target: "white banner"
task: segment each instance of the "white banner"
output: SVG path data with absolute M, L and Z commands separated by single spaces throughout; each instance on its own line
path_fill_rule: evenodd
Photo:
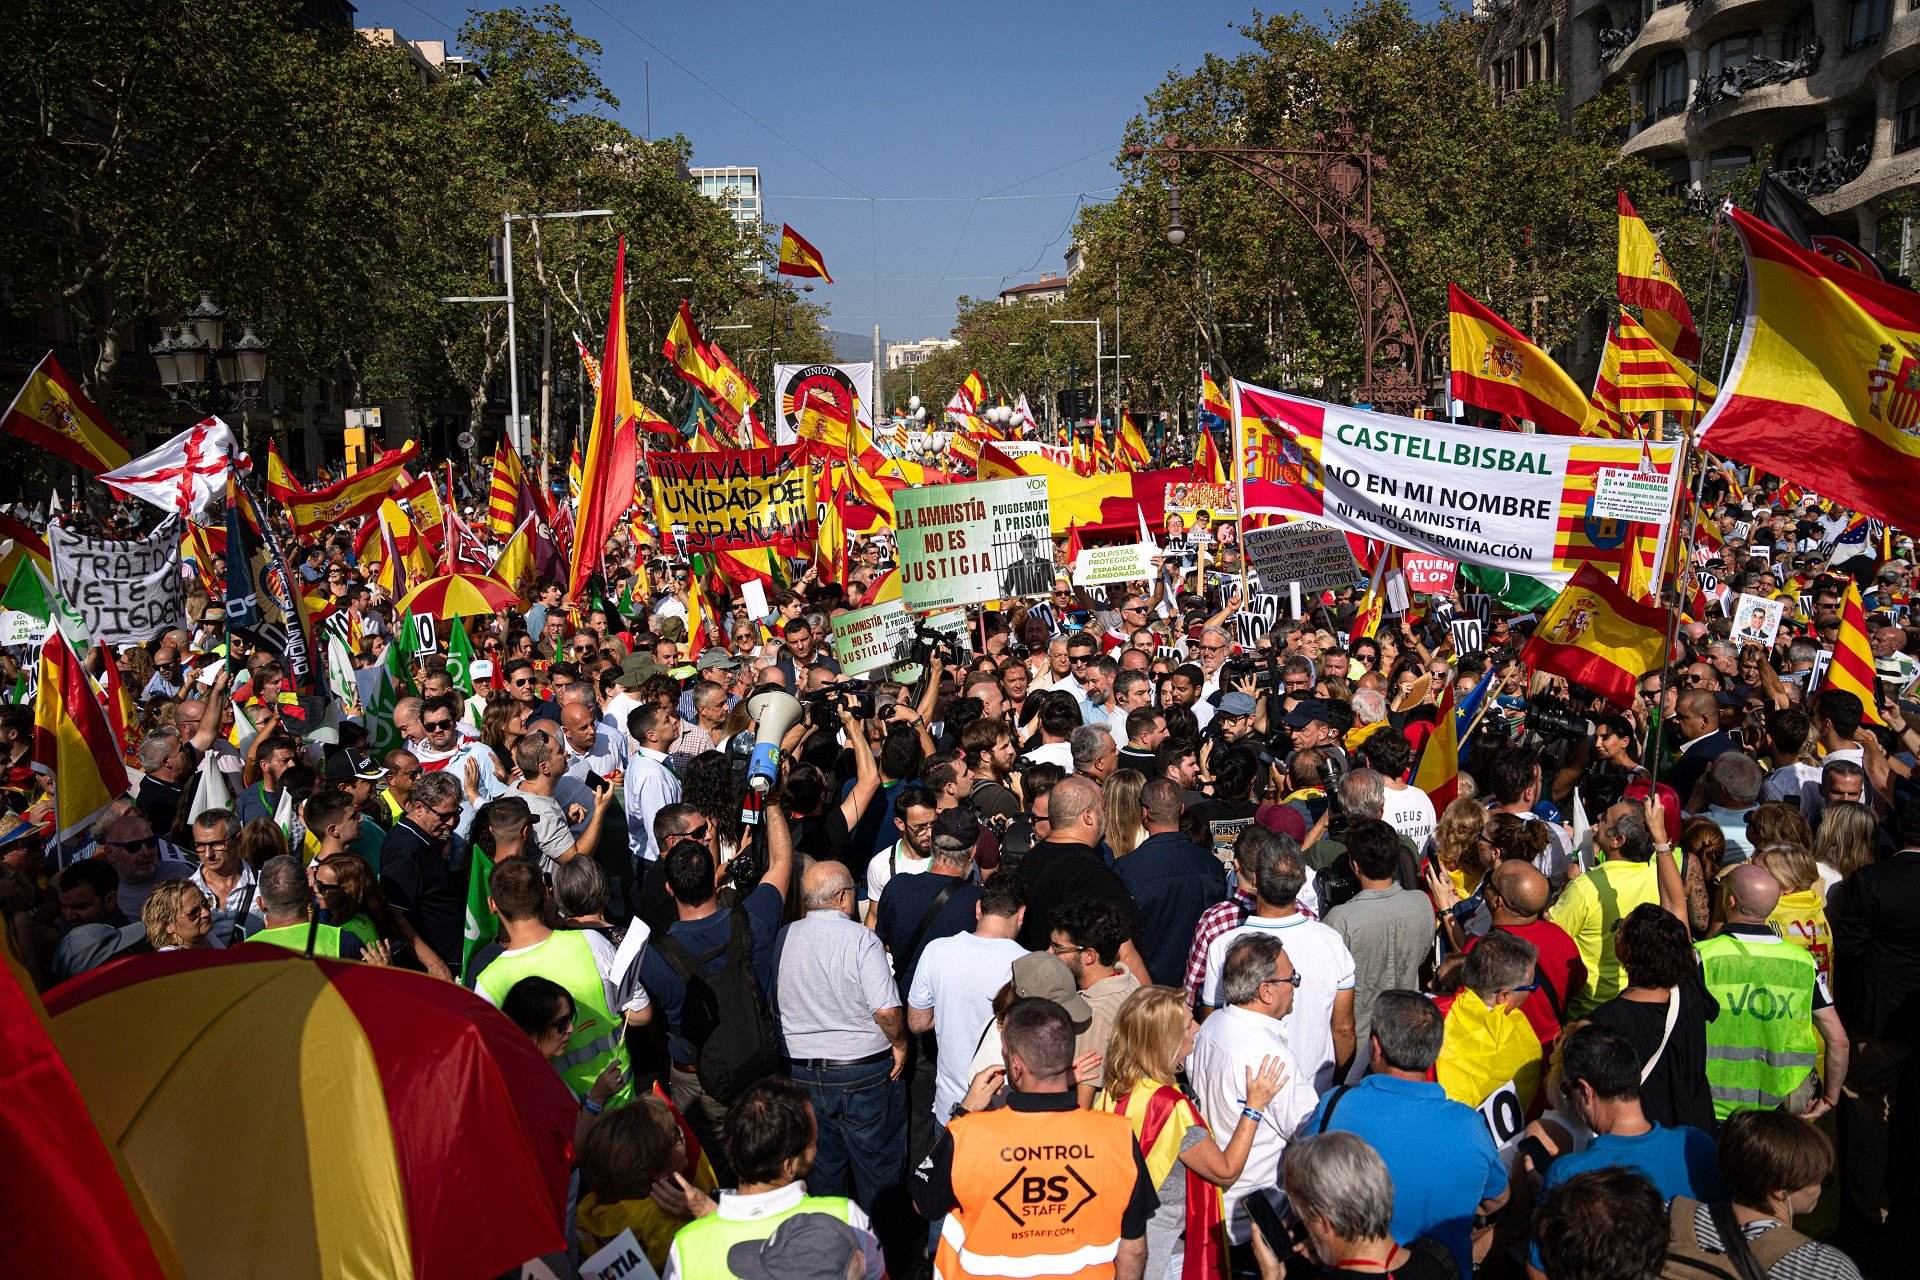
M 145 538 L 127 541 L 90 538 L 56 524 L 49 527 L 48 541 L 57 592 L 79 613 L 91 641 L 113 645 L 144 644 L 170 628 L 185 626 L 184 581 L 182 577 L 178 519 L 170 516 Z
M 1581 563 L 1591 563 L 1617 581 L 1626 581 L 1629 557 L 1637 551 L 1650 561 L 1662 525 L 1613 519 L 1593 509 L 1598 472 L 1611 469 L 1637 470 L 1642 461 L 1642 442 L 1511 433 L 1392 416 L 1306 399 L 1235 382 L 1233 393 L 1245 496 L 1242 511 L 1306 517 L 1425 553 L 1563 584 Z M 1671 492 L 1675 443 L 1650 445 L 1651 460 Z
M 821 403 L 844 405 L 849 394 L 853 397 L 858 419 L 871 434 L 873 430 L 873 364 L 867 362 L 831 364 L 777 364 L 774 369 L 775 403 L 772 407 L 776 430 L 775 443 L 783 445 L 797 443 L 800 408 L 806 404 L 810 393 L 822 397 Z M 766 414 L 769 406 L 762 405 L 761 413 Z M 875 436 L 876 445 L 884 443 Z
M 1080 551 L 1072 569 L 1074 583 L 1081 586 L 1103 585 L 1117 582 L 1148 581 L 1152 574 L 1151 559 L 1158 554 L 1158 548 L 1149 543 L 1131 543 L 1086 548 Z

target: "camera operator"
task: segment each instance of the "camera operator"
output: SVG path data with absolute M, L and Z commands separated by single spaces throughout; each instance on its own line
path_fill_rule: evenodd
M 1233 690 L 1221 696 L 1215 714 L 1202 734 L 1201 765 L 1203 774 L 1211 775 L 1215 772 L 1214 760 L 1237 745 L 1246 744 L 1255 731 L 1255 722 L 1259 709 L 1255 699 L 1247 692 Z
M 821 725 L 811 712 L 805 721 L 805 734 L 795 752 L 800 761 L 789 765 L 781 793 L 791 819 L 794 849 L 811 858 L 838 857 L 845 848 L 851 831 L 858 827 L 883 785 L 879 765 L 857 713 L 857 704 L 850 690 L 834 690 L 827 695 L 840 735 Z M 830 803 L 829 775 L 808 760 L 807 744 L 817 739 L 829 743 L 842 736 L 846 745 L 840 756 L 851 763 L 852 780 L 836 805 Z
M 1039 709 L 1037 741 L 1030 738 L 1021 756 L 1028 761 L 1053 763 L 1068 771 L 1072 770 L 1072 758 L 1069 740 L 1073 730 L 1081 725 L 1082 719 L 1077 699 L 1065 691 L 1057 690 L 1046 695 Z

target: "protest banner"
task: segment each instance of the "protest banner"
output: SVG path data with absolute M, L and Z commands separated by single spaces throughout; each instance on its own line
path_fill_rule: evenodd
M 118 540 L 91 538 L 55 524 L 48 529 L 48 543 L 57 591 L 79 613 L 89 640 L 113 645 L 143 644 L 168 629 L 185 625 L 184 581 L 181 575 L 181 550 L 177 518 L 169 517 L 142 539 Z
M 648 455 L 656 519 L 663 530 L 670 530 L 678 547 L 684 534 L 684 554 L 750 549 L 810 537 L 813 514 L 803 450 L 795 445 L 761 449 L 708 452 L 656 452 Z
M 914 612 L 1049 593 L 1054 579 L 1047 476 L 1026 476 L 954 485 L 900 490 L 896 495 L 896 539 L 905 607 Z
M 1051 464 L 1070 470 L 1075 468 L 1073 449 L 1040 441 L 1019 440 L 1015 441 L 994 441 L 994 448 L 1007 458 L 1014 459 L 1037 457 Z
M 832 620 L 833 656 L 840 665 L 842 677 L 857 676 L 889 665 L 898 659 L 902 645 L 913 633 L 914 619 L 901 598 L 838 614 Z
M 1592 513 L 1597 516 L 1630 521 L 1658 523 L 1666 519 L 1671 491 L 1664 475 L 1627 468 L 1603 468 L 1596 473 Z
M 1652 562 L 1664 522 L 1639 523 L 1605 516 L 1594 510 L 1597 473 L 1609 468 L 1637 469 L 1645 447 L 1665 486 L 1671 486 L 1677 444 L 1512 433 L 1396 417 L 1288 395 L 1235 381 L 1234 394 L 1246 492 L 1243 514 L 1299 515 L 1423 553 L 1564 585 L 1575 569 L 1587 562 L 1617 581 L 1627 581 L 1633 557 Z
M 1165 493 L 1165 511 L 1189 516 L 1204 515 L 1216 518 L 1232 518 L 1239 509 L 1235 484 L 1193 481 L 1167 483 Z
M 0 614 L 0 647 L 10 647 L 38 643 L 47 632 L 47 620 L 36 617 L 29 613 L 16 610 L 9 610 Z
M 1242 550 L 1264 586 L 1271 589 L 1286 581 L 1300 582 L 1303 591 L 1314 592 L 1353 585 L 1364 578 L 1345 535 L 1327 524 L 1299 520 L 1245 531 Z
M 774 375 L 778 411 L 775 424 L 775 443 L 781 446 L 796 443 L 801 437 L 802 413 L 816 415 L 811 429 L 817 432 L 828 421 L 841 423 L 835 430 L 843 432 L 847 421 L 861 422 L 878 445 L 882 442 L 873 433 L 873 366 L 871 362 L 829 364 L 775 364 Z
M 1785 602 L 1741 592 L 1732 614 L 1733 626 L 1730 638 L 1735 645 L 1757 644 L 1768 651 L 1772 648 L 1785 612 Z
M 1453 561 L 1442 557 L 1419 555 L 1409 555 L 1402 558 L 1402 566 L 1409 590 L 1421 594 L 1445 595 L 1453 590 L 1458 565 Z
M 1157 548 L 1147 543 L 1125 544 L 1087 548 L 1080 552 L 1073 566 L 1073 583 L 1084 586 L 1102 585 L 1111 583 L 1148 580 L 1152 572 L 1151 558 L 1158 554 Z

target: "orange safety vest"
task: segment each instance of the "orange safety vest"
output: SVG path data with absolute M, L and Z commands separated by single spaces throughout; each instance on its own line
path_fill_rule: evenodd
M 1028 1111 L 1007 1108 L 960 1116 L 948 1127 L 953 1144 L 951 1183 L 957 1205 L 943 1224 L 934 1266 L 942 1280 L 990 1277 L 1059 1277 L 1063 1280 L 1105 1280 L 1115 1274 L 1123 1217 L 1139 1177 L 1132 1128 L 1125 1115 L 1082 1110 Z

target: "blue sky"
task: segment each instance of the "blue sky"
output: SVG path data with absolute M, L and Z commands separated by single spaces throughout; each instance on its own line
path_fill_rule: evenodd
M 832 308 L 832 328 L 866 334 L 878 319 L 889 342 L 947 334 L 956 295 L 992 296 L 1005 284 L 1061 271 L 1076 202 L 1108 199 L 1118 179 L 1112 165 L 1124 124 L 1171 69 L 1191 70 L 1208 51 L 1232 54 L 1247 47 L 1236 28 L 1252 14 L 1248 0 L 1167 0 L 1121 4 L 1028 0 L 1024 3 L 778 4 L 750 0 L 648 5 L 617 0 L 563 0 L 578 30 L 602 43 L 601 74 L 622 104 L 619 116 L 634 132 L 646 132 L 649 64 L 652 132 L 691 138 L 695 165 L 758 165 L 770 223 L 789 222 L 819 248 L 837 281 L 812 295 Z M 451 40 L 468 8 L 456 0 L 359 0 L 359 26 L 392 26 L 409 38 Z

